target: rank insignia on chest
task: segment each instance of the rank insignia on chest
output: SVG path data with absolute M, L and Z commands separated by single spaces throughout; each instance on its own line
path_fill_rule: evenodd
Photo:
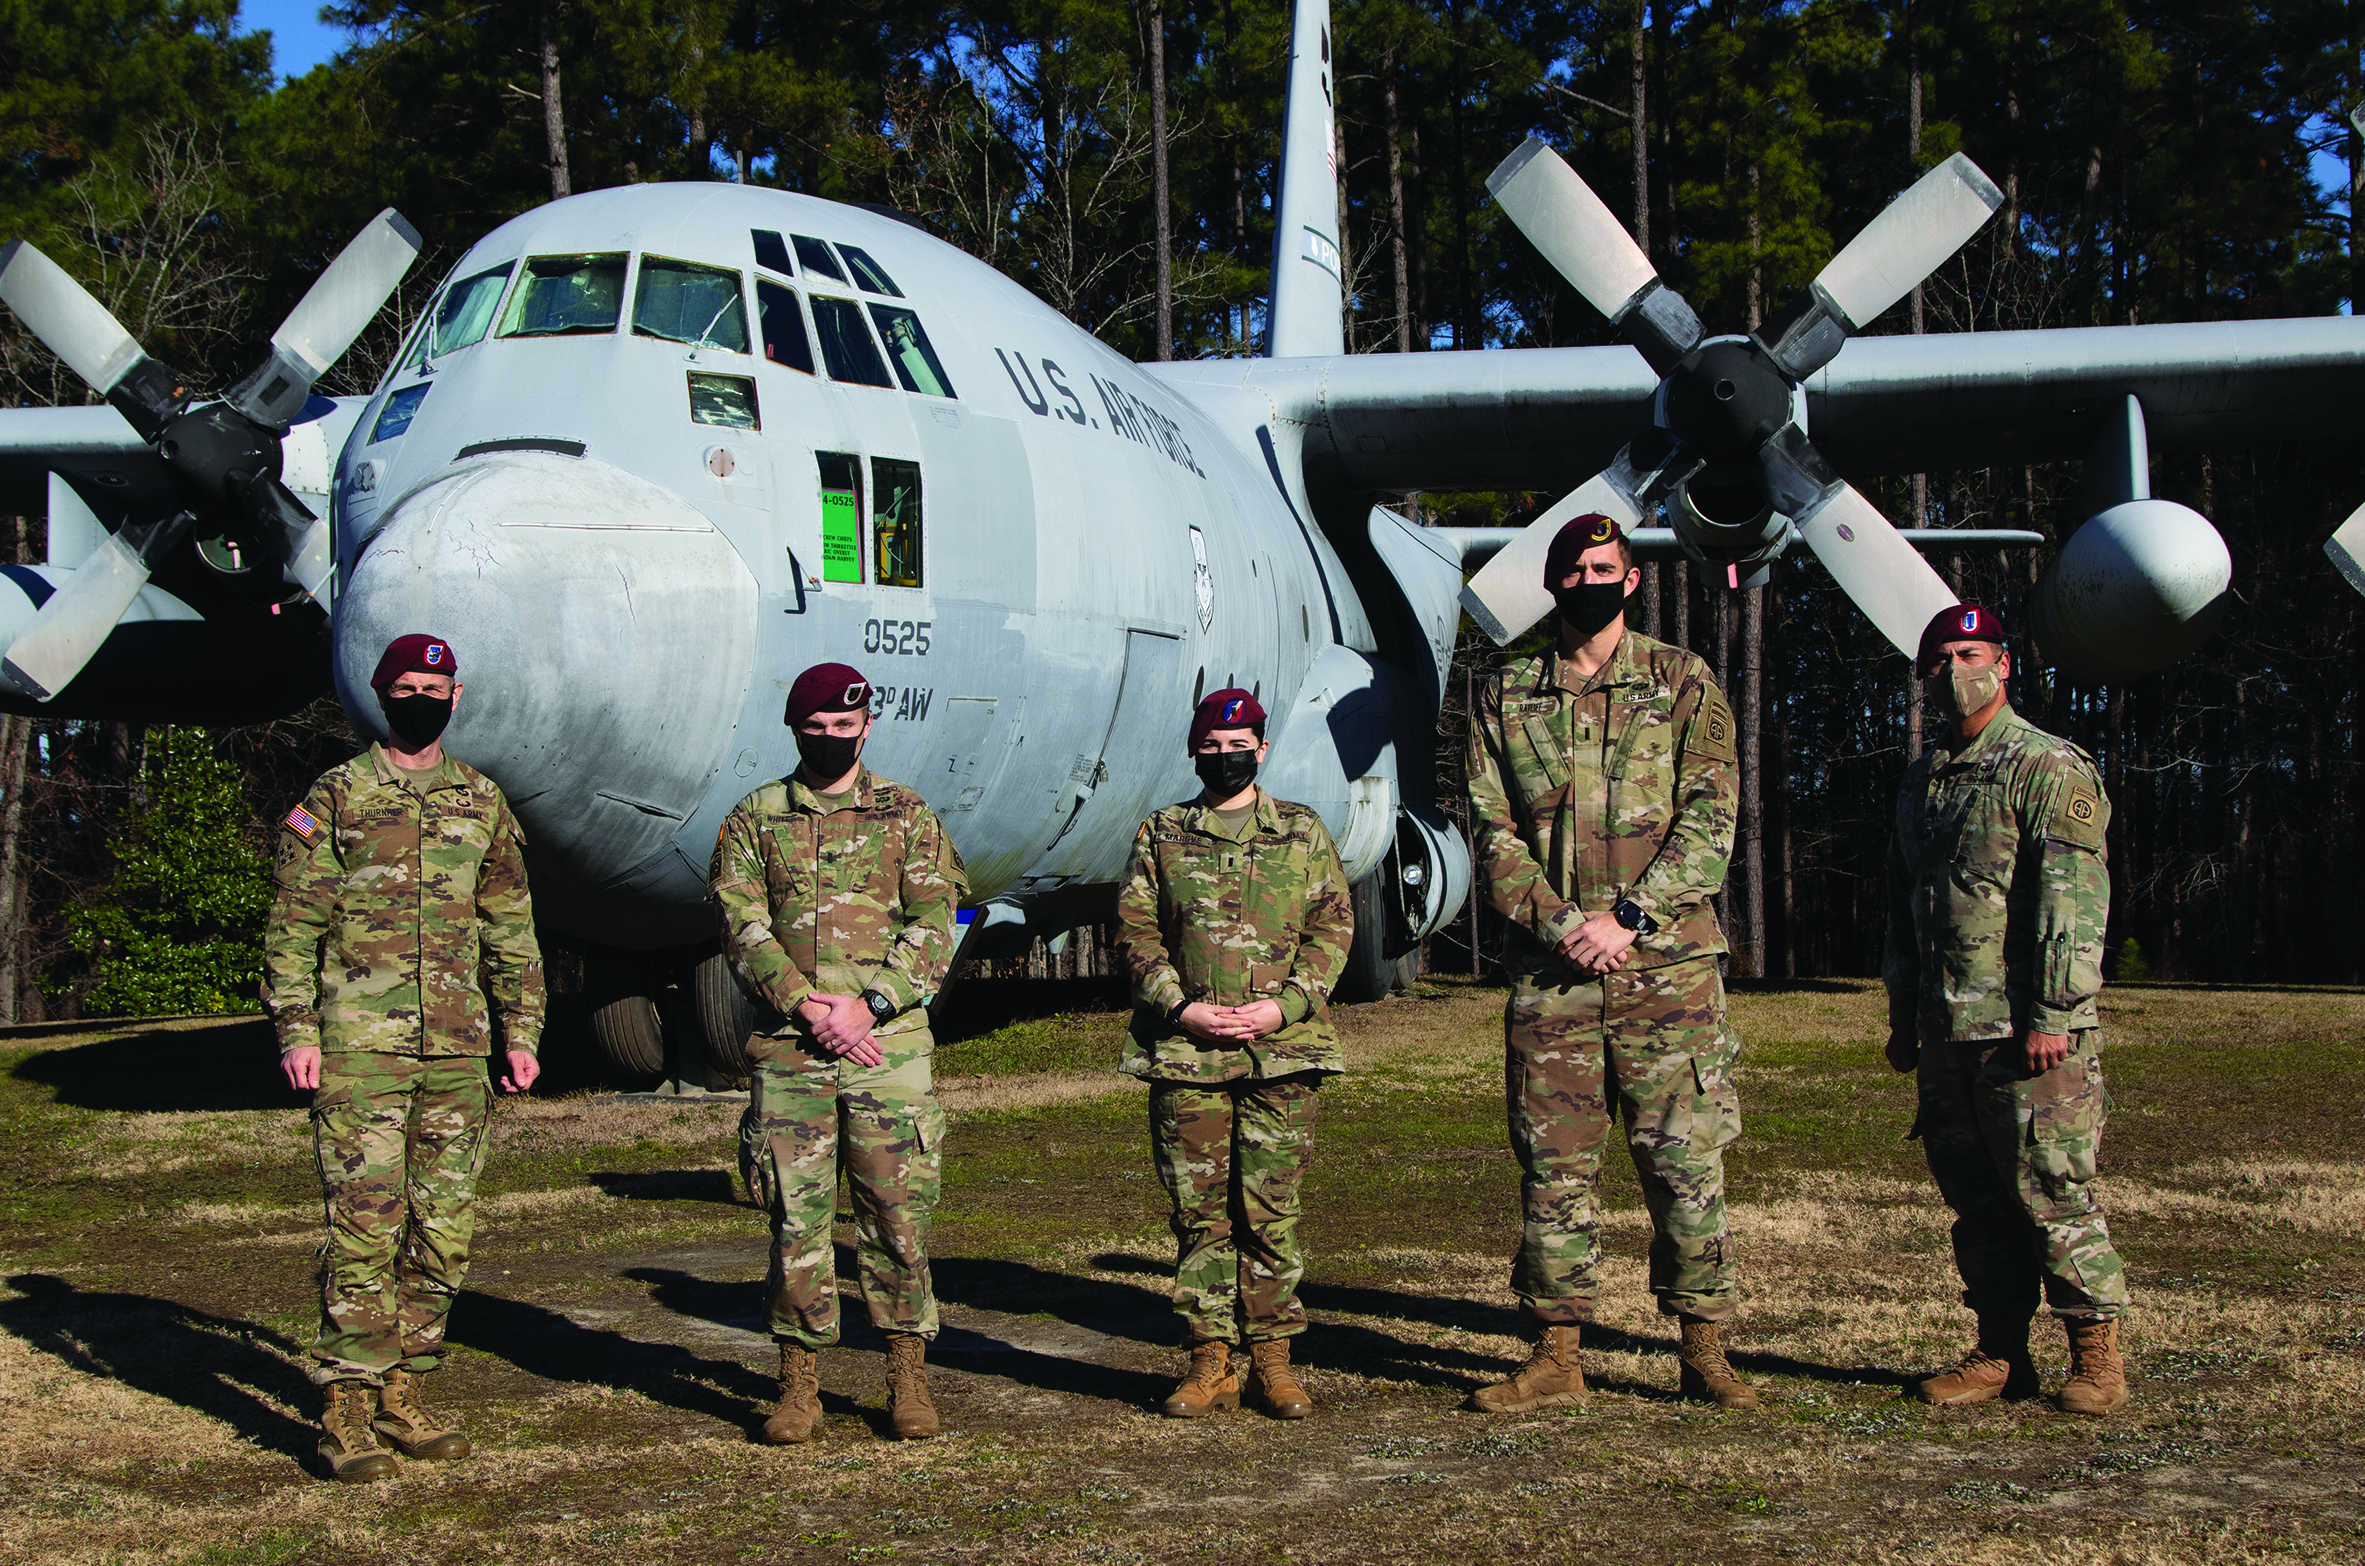
M 321 829 L 320 821 L 300 805 L 291 810 L 285 819 L 285 824 L 307 840 L 312 839 Z

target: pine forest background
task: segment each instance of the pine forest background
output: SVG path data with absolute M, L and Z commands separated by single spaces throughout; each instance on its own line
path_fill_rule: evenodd
M 639 180 L 741 180 L 904 209 L 1136 358 L 1252 353 L 1261 331 L 1289 23 L 1279 0 L 842 0 L 833 6 L 729 0 L 355 0 L 323 9 L 352 41 L 332 62 L 279 82 L 268 34 L 241 31 L 235 0 L 10 0 L 0 7 L 0 237 L 28 236 L 85 278 L 145 343 L 210 387 L 225 385 L 326 259 L 382 205 L 398 206 L 430 242 L 400 300 L 322 389 L 364 391 L 439 278 L 483 231 L 553 196 Z M 2360 303 L 2365 264 L 2347 215 L 2365 171 L 2365 6 L 2329 0 L 2247 6 L 2015 0 L 1575 5 L 1539 0 L 1336 0 L 1334 31 L 1352 349 L 1366 353 L 1584 343 L 1605 332 L 1484 199 L 1483 176 L 1530 132 L 1560 147 L 1712 323 L 1757 323 L 1922 168 L 1963 149 L 2007 192 L 2003 216 L 1878 331 L 1946 331 L 2337 313 Z M 2365 605 L 2335 578 L 2319 546 L 2365 490 L 2354 443 L 2164 453 L 2153 488 L 2211 517 L 2233 546 L 2236 604 L 2200 658 L 2120 687 L 2068 683 L 2024 640 L 2015 699 L 2099 757 L 2113 798 L 2114 950 L 2120 977 L 2356 982 L 2365 852 L 2357 817 Z M 0 1020 L 253 1006 L 271 824 L 353 741 L 327 705 L 237 733 L 8 718 L 0 727 Z M 1810 564 L 1749 595 L 1706 589 L 1674 564 L 1652 572 L 1644 625 L 1709 657 L 1757 734 L 1754 800 L 1725 908 L 1743 975 L 1877 972 L 1883 855 L 1896 780 L 1922 729 L 1909 671 Z M 2076 463 L 1891 478 L 1866 487 L 1899 523 L 2071 531 L 2081 518 Z M 0 322 L 0 404 L 82 402 L 83 390 L 9 321 Z M 1939 561 L 1965 593 L 2017 612 L 2041 562 L 2023 551 Z M 1435 522 L 1515 522 L 1553 496 L 1432 493 L 1410 501 Z M 1456 796 L 1465 678 L 1492 654 L 1467 637 L 1440 737 L 1440 778 Z M 0 518 L 0 561 L 42 559 L 41 518 Z M 1468 920 L 1431 944 L 1437 967 L 1469 964 Z

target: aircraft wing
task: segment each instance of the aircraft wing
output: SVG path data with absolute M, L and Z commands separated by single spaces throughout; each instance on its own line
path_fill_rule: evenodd
M 0 411 L 0 504 L 17 514 L 39 514 L 46 503 L 47 474 L 53 470 L 119 503 L 126 510 L 145 509 L 144 503 L 161 504 L 168 491 L 164 466 L 154 451 L 112 406 L 101 406 L 8 408 Z
M 2294 319 L 1856 338 L 1808 381 L 1808 424 L 1817 447 L 1850 475 L 1932 471 L 2082 456 L 2118 397 L 2137 396 L 2156 445 L 2345 437 L 2365 396 L 2365 321 L 2345 315 Z M 1144 367 L 1189 390 L 1256 392 L 1271 403 L 1275 417 L 1304 424 L 1308 476 L 1381 492 L 1456 488 L 1566 490 L 1598 473 L 1647 423 L 1656 376 L 1635 350 L 1623 346 L 1192 362 Z

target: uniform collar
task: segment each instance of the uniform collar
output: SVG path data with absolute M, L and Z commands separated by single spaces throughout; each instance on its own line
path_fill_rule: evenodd
M 806 813 L 818 815 L 829 813 L 833 808 L 847 808 L 841 805 L 833 807 L 825 802 L 822 794 L 803 781 L 799 773 L 793 771 L 786 779 L 791 807 Z M 869 809 L 872 802 L 872 777 L 865 766 L 858 765 L 850 791 L 852 809 Z
M 434 767 L 417 771 L 399 767 L 393 763 L 382 742 L 374 742 L 366 754 L 372 764 L 378 781 L 385 784 L 410 788 L 422 794 L 444 788 L 464 786 L 466 781 L 459 775 L 454 758 L 446 751 Z
M 1561 653 L 1557 642 L 1545 653 L 1538 688 L 1540 693 L 1557 689 L 1572 695 L 1581 695 L 1606 686 L 1620 686 L 1634 682 L 1642 672 L 1635 655 L 1637 635 L 1630 627 L 1623 631 L 1610 656 L 1589 678 L 1580 675 L 1572 662 Z
M 1277 808 L 1272 797 L 1261 785 L 1255 785 L 1255 801 L 1252 812 L 1238 827 L 1229 826 L 1203 799 L 1192 802 L 1193 816 L 1189 824 L 1192 831 L 1242 844 L 1257 834 L 1279 835 L 1281 828 Z
M 1966 766 L 1976 762 L 2001 743 L 2007 731 L 2017 731 L 2027 726 L 2008 700 L 1984 728 L 1958 751 L 1949 752 L 1938 765 L 1947 767 Z M 1950 735 L 1940 743 L 1942 749 L 1952 741 Z

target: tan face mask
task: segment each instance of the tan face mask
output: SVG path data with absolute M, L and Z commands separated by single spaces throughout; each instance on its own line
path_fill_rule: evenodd
M 1945 716 L 1959 720 L 1983 709 L 2001 693 L 2003 682 L 2000 663 L 1974 667 L 1952 665 L 1925 680 L 1925 701 Z

